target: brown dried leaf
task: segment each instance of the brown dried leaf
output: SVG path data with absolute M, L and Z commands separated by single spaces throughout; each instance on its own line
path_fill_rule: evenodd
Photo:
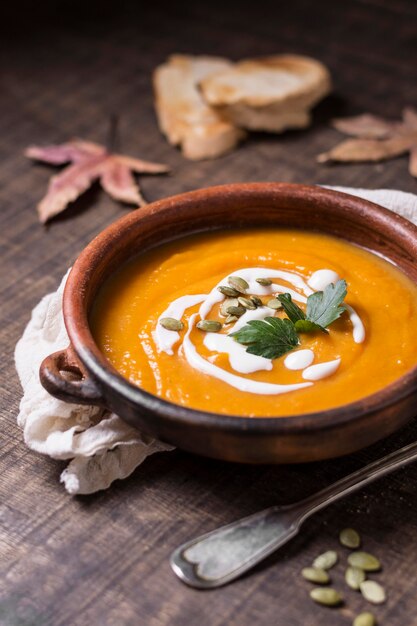
M 403 111 L 403 123 L 406 128 L 413 131 L 417 131 L 417 111 L 411 107 L 406 107 Z
M 411 150 L 410 154 L 409 167 L 409 171 L 412 176 L 417 177 L 417 146 Z
M 348 162 L 355 162 L 370 161 L 377 162 L 397 156 L 407 152 L 410 147 L 410 141 L 405 137 L 401 137 L 384 140 L 349 139 L 342 142 L 328 152 L 320 154 L 317 158 L 320 163 L 331 161 Z
M 410 152 L 410 160 L 409 171 L 413 176 L 417 176 L 417 111 L 409 106 L 403 110 L 403 121 L 388 121 L 383 118 L 369 114 L 365 114 L 348 118 L 333 120 L 332 125 L 339 131 L 358 138 L 345 140 L 330 150 L 317 156 L 318 162 L 325 163 L 330 161 L 341 162 L 363 162 L 367 161 L 376 162 L 388 159 Z
M 66 143 L 42 147 L 31 146 L 24 152 L 27 157 L 55 165 L 61 165 L 69 162 L 73 164 L 51 179 L 46 196 L 42 199 L 38 206 L 39 220 L 44 223 L 51 218 L 64 210 L 69 203 L 75 200 L 90 187 L 95 180 L 100 179 L 102 187 L 111 197 L 124 203 L 142 205 L 146 203 L 131 172 L 150 174 L 166 173 L 170 170 L 164 165 L 141 160 L 123 155 L 109 153 L 102 145 L 77 139 Z
M 370 114 L 363 114 L 357 116 L 332 120 L 332 126 L 342 133 L 356 137 L 373 139 L 389 137 L 392 132 L 394 127 L 393 123 L 387 121 L 380 117 Z

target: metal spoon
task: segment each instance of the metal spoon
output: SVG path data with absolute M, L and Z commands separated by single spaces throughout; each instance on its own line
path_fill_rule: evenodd
M 303 522 L 310 516 L 321 509 L 383 476 L 412 462 L 417 460 L 417 441 L 376 461 L 339 480 L 333 484 L 297 503 L 286 506 L 274 506 L 203 535 L 182 545 L 172 553 L 170 564 L 175 573 L 183 582 L 195 588 L 208 589 L 221 586 L 235 579 L 264 559 L 296 535 Z

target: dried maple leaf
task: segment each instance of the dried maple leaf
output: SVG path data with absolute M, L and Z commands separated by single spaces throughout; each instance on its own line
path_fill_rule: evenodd
M 60 173 L 51 178 L 47 193 L 37 206 L 40 221 L 44 223 L 64 210 L 69 203 L 75 200 L 90 187 L 93 182 L 99 179 L 102 187 L 111 197 L 124 203 L 142 205 L 146 203 L 134 178 L 132 172 L 139 174 L 152 174 L 167 173 L 170 169 L 163 165 L 109 152 L 104 146 L 79 139 L 75 139 L 67 143 L 42 147 L 32 146 L 25 151 L 25 155 L 30 158 L 54 165 L 71 164 Z
M 318 155 L 317 160 L 322 163 L 330 161 L 345 162 L 358 162 L 371 161 L 376 162 L 395 157 L 410 152 L 409 170 L 411 175 L 417 176 L 417 111 L 411 108 L 406 108 L 403 112 L 402 121 L 389 121 L 377 116 L 366 114 L 348 118 L 336 119 L 332 121 L 333 127 L 342 132 L 356 138 L 344 140 L 330 151 Z

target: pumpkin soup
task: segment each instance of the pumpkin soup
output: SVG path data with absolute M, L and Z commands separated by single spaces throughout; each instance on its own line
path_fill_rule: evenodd
M 374 393 L 400 377 L 417 364 L 417 335 L 413 325 L 417 315 L 417 287 L 390 262 L 343 240 L 316 233 L 291 230 L 260 229 L 224 231 L 192 236 L 153 249 L 126 264 L 105 283 L 98 296 L 91 317 L 91 325 L 96 342 L 112 364 L 121 374 L 146 391 L 178 404 L 205 411 L 255 417 L 294 415 L 340 406 Z

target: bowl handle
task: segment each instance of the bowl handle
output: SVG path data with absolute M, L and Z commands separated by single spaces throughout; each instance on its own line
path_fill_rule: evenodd
M 40 365 L 40 381 L 44 388 L 53 396 L 66 402 L 78 404 L 105 406 L 105 402 L 101 393 L 94 382 L 75 356 L 70 346 L 66 349 L 53 353 L 45 358 Z

